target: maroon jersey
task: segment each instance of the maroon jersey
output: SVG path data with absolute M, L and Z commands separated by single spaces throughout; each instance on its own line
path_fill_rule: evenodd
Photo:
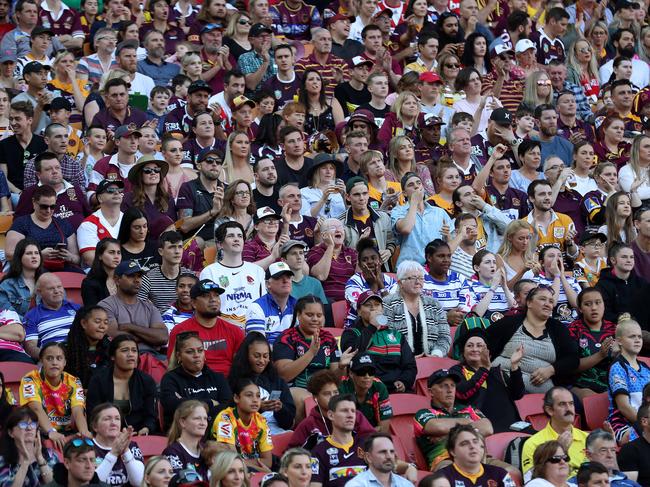
M 199 456 L 195 456 L 191 453 L 178 441 L 176 441 L 163 450 L 162 455 L 166 456 L 172 467 L 175 473 L 185 469 L 192 469 L 199 473 L 204 479 L 208 479 L 208 469 L 205 463 Z
M 537 51 L 537 62 L 543 65 L 547 65 L 551 60 L 556 59 L 563 61 L 565 60 L 565 48 L 562 40 L 558 37 L 552 40 L 548 36 L 541 27 L 538 31 L 531 34 L 531 40 L 536 43 Z
M 283 109 L 286 103 L 294 100 L 294 96 L 297 96 L 300 85 L 300 79 L 296 73 L 293 80 L 288 82 L 282 81 L 275 75 L 268 79 L 263 84 L 263 89 L 272 93 L 276 101 L 275 106 L 276 111 Z
M 49 28 L 53 32 L 55 36 L 64 35 L 70 35 L 74 37 L 86 38 L 84 32 L 80 19 L 79 14 L 65 5 L 66 4 L 61 4 L 62 11 L 61 9 L 58 19 L 55 19 L 51 11 L 47 10 L 45 1 L 40 6 L 39 20 L 42 27 Z
M 324 487 L 343 487 L 350 479 L 367 470 L 367 464 L 359 457 L 357 453 L 362 444 L 362 440 L 356 435 L 353 441 L 350 445 L 341 445 L 337 443 L 330 437 L 329 437 L 312 449 L 312 482 L 320 483 Z

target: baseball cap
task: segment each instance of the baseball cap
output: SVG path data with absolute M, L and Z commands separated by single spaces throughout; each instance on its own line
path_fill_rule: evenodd
M 448 369 L 440 369 L 433 372 L 429 378 L 427 382 L 428 387 L 438 383 L 445 379 L 450 378 L 456 383 L 458 383 L 461 381 L 461 377 L 457 373 L 453 372 Z
M 110 186 L 114 185 L 123 190 L 124 186 L 124 185 L 123 181 L 119 180 L 112 180 L 104 179 L 97 186 L 95 194 L 98 195 L 104 193 Z
M 368 300 L 373 298 L 377 299 L 381 302 L 383 302 L 383 300 L 380 294 L 375 292 L 371 290 L 367 290 L 360 294 L 358 298 L 357 299 L 357 307 L 362 305 Z
M 297 240 L 288 240 L 281 248 L 281 256 L 285 256 L 291 249 L 297 246 L 299 246 L 303 248 L 303 250 L 306 250 L 307 246 L 308 245 L 304 242 Z
M 252 25 L 249 32 L 249 37 L 257 37 L 261 35 L 263 33 L 273 34 L 273 32 L 271 28 L 261 23 L 257 23 L 253 25 Z
M 501 107 L 501 108 L 494 109 L 490 116 L 489 120 L 493 121 L 500 125 L 506 126 L 510 126 L 512 123 L 512 114 L 505 108 Z
M 224 28 L 223 24 L 219 23 L 211 23 L 207 24 L 201 29 L 200 34 L 201 34 L 215 30 L 223 30 Z
M 123 125 L 117 128 L 114 133 L 114 138 L 115 140 L 119 139 L 123 137 L 129 137 L 136 134 L 139 138 L 143 135 L 133 123 L 128 125 Z
M 512 48 L 509 44 L 504 43 L 500 43 L 493 47 L 490 53 L 491 57 L 495 57 L 505 53 L 509 53 L 514 54 L 514 52 Z
M 638 9 L 638 5 L 634 2 L 633 2 L 626 0 L 618 0 L 616 3 L 615 8 L 615 12 L 617 12 L 622 9 Z
M 196 299 L 196 298 L 205 294 L 208 294 L 212 291 L 216 291 L 219 295 L 224 294 L 225 290 L 213 281 L 209 279 L 204 279 L 199 281 L 193 285 L 190 291 L 190 295 L 191 299 Z
M 373 375 L 376 372 L 376 367 L 370 355 L 366 354 L 361 354 L 363 355 L 358 355 L 353 358 L 350 364 L 350 370 L 356 373 L 364 371 L 371 371 Z
M 204 81 L 202 80 L 197 80 L 193 82 L 192 82 L 188 88 L 188 94 L 191 94 L 200 91 L 205 91 L 212 95 L 213 91 L 212 88 Z
M 607 240 L 607 236 L 604 234 L 600 232 L 591 232 L 587 231 L 589 232 L 585 232 L 581 235 L 580 242 L 579 240 L 580 245 L 584 245 L 587 241 L 598 239 L 601 243 L 605 243 Z
M 277 262 L 270 264 L 268 268 L 265 273 L 265 279 L 277 278 L 283 275 L 287 274 L 294 275 L 293 271 L 290 268 L 285 262 Z
M 40 72 L 44 70 L 49 71 L 51 70 L 50 66 L 41 63 L 37 61 L 31 61 L 24 66 L 23 71 L 23 75 Z
M 351 67 L 356 67 L 364 65 L 372 66 L 374 63 L 370 60 L 361 56 L 356 56 L 351 59 L 350 63 Z
M 32 39 L 37 36 L 43 34 L 49 34 L 51 38 L 55 36 L 54 35 L 53 31 L 49 28 L 42 26 L 35 26 L 30 35 Z
M 421 73 L 420 72 L 419 79 L 421 82 L 432 83 L 439 83 L 444 84 L 444 83 L 438 74 L 430 71 L 426 71 Z
M 368 124 L 372 127 L 377 128 L 373 114 L 369 110 L 365 109 L 358 109 L 353 113 L 351 114 L 347 121 L 347 126 L 351 127 L 354 121 L 360 121 L 364 122 Z
M 128 275 L 132 275 L 138 273 L 143 273 L 146 271 L 140 265 L 137 260 L 127 260 L 121 262 L 117 267 L 114 272 L 116 276 Z
M 393 11 L 392 10 L 388 8 L 385 8 L 377 12 L 373 15 L 373 18 L 377 18 L 382 15 L 386 15 L 390 17 L 394 16 L 393 15 Z
M 349 193 L 352 189 L 352 188 L 358 184 L 363 184 L 367 187 L 368 187 L 368 183 L 366 179 L 361 176 L 355 176 L 353 177 L 348 179 L 346 183 L 346 192 Z
M 419 123 L 418 125 L 422 128 L 427 128 L 431 127 L 436 126 L 446 125 L 446 123 L 439 117 L 431 113 L 421 113 Z
M 255 224 L 259 223 L 262 219 L 267 218 L 274 218 L 280 220 L 282 219 L 282 216 L 276 213 L 274 209 L 268 206 L 258 208 L 253 218 Z
M 50 106 L 50 111 L 55 111 L 59 110 L 64 109 L 68 111 L 72 111 L 72 107 L 71 104 L 66 98 L 62 97 L 56 97 L 51 101 Z
M 252 110 L 256 107 L 256 103 L 252 100 L 243 95 L 239 95 L 233 99 L 232 104 L 233 106 L 232 111 L 236 111 L 247 105 L 251 107 Z
M 196 162 L 199 163 L 203 161 L 210 155 L 215 155 L 217 159 L 221 160 L 221 164 L 223 164 L 224 156 L 223 152 L 216 148 L 210 147 L 206 147 L 201 150 L 198 154 Z
M 516 43 L 515 50 L 516 54 L 522 53 L 530 49 L 535 49 L 536 51 L 536 47 L 534 43 L 529 39 L 521 39 Z
M 202 476 L 192 469 L 186 469 L 180 471 L 173 476 L 170 480 L 168 486 L 171 487 L 184 487 L 203 486 L 207 487 L 208 483 L 203 480 Z
M 17 62 L 17 57 L 9 50 L 7 50 L 2 52 L 2 54 L 0 54 L 0 64 L 2 64 L 8 62 Z
M 339 13 L 334 15 L 328 19 L 327 18 L 327 23 L 326 25 L 328 26 L 338 21 L 345 20 L 347 20 L 351 22 L 353 22 L 357 19 L 353 16 L 349 16 L 343 15 Z

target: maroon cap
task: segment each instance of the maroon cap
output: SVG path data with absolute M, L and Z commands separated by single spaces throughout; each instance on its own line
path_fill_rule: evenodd
M 348 16 L 340 14 L 337 14 L 327 19 L 326 25 L 329 26 L 334 23 L 341 20 L 347 20 L 351 22 L 355 22 L 355 17 L 353 16 Z
M 376 298 L 377 299 L 381 302 L 383 302 L 381 295 L 377 293 L 370 290 L 367 290 L 360 294 L 357 300 L 357 307 L 362 305 L 368 300 L 372 298 Z

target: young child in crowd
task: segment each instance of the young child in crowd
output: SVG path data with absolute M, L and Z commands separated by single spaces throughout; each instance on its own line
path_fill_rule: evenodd
M 90 180 L 90 177 L 96 162 L 105 156 L 104 150 L 107 143 L 107 134 L 105 128 L 100 126 L 92 125 L 86 129 L 85 135 L 83 139 L 83 154 L 80 160 L 80 164 L 84 172 L 87 184 Z
M 163 133 L 164 121 L 165 117 L 168 112 L 168 108 L 171 96 L 169 88 L 161 86 L 156 86 L 151 90 L 150 97 L 149 108 L 147 112 L 148 115 L 158 120 L 158 125 L 156 131 L 157 135 L 161 137 Z
M 514 132 L 516 137 L 523 139 L 529 138 L 534 128 L 535 122 L 533 111 L 529 107 L 525 106 L 520 106 L 515 113 L 515 123 L 516 127 Z
M 62 97 L 57 97 L 52 100 L 49 109 L 49 115 L 52 123 L 59 123 L 68 129 L 68 134 L 69 138 L 67 154 L 71 157 L 76 157 L 82 149 L 81 132 L 70 124 L 70 120 L 72 112 L 72 107 L 69 101 Z
M 600 233 L 585 232 L 581 238 L 580 243 L 580 249 L 582 257 L 575 262 L 574 271 L 574 276 L 582 288 L 592 287 L 596 285 L 599 279 L 600 273 L 603 268 L 607 267 L 607 260 L 603 257 L 602 252 L 605 247 L 607 238 L 604 234 Z

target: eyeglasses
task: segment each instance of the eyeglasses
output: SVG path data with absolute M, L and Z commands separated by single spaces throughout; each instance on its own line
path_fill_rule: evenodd
M 418 282 L 424 282 L 424 277 L 409 277 L 401 279 L 403 281 L 412 281 L 417 283 Z
M 567 463 L 571 462 L 570 461 L 570 457 L 567 455 L 557 455 L 550 457 L 547 461 L 548 463 L 557 464 L 561 463 L 563 461 Z
M 247 191 L 237 191 L 233 194 L 236 196 L 244 197 L 245 196 L 250 196 L 250 191 L 245 190 Z
M 123 189 L 119 188 L 107 188 L 105 191 L 106 193 L 111 194 L 121 194 L 125 191 Z
M 444 66 L 447 68 L 451 69 L 455 69 L 459 68 L 459 64 L 445 64 Z
M 149 174 L 147 175 L 154 174 L 159 174 L 161 173 L 161 169 L 157 167 L 155 168 L 145 168 L 141 171 L 145 174 Z
M 213 157 L 207 157 L 200 162 L 205 163 L 212 164 L 216 164 L 218 165 L 223 164 L 223 161 L 221 159 Z
M 551 81 L 549 80 L 538 80 L 537 83 L 538 86 L 549 86 L 551 85 Z
M 594 242 L 586 244 L 586 246 L 589 246 L 597 249 L 602 248 L 606 247 L 605 246 L 603 243 L 599 242 Z
M 37 422 L 29 421 L 22 421 L 16 424 L 22 430 L 32 429 L 36 429 L 38 425 L 38 423 Z
M 75 447 L 79 447 L 85 444 L 89 446 L 94 446 L 94 444 L 92 440 L 87 438 L 76 438 L 72 440 L 71 439 L 71 444 Z
M 240 19 L 239 21 L 238 19 L 238 24 L 241 25 L 251 25 L 251 21 L 250 20 L 246 20 Z
M 38 205 L 40 209 L 40 210 L 45 211 L 49 210 L 54 211 L 58 208 L 58 205 L 54 204 L 55 205 L 51 205 L 41 204 L 39 203 Z

